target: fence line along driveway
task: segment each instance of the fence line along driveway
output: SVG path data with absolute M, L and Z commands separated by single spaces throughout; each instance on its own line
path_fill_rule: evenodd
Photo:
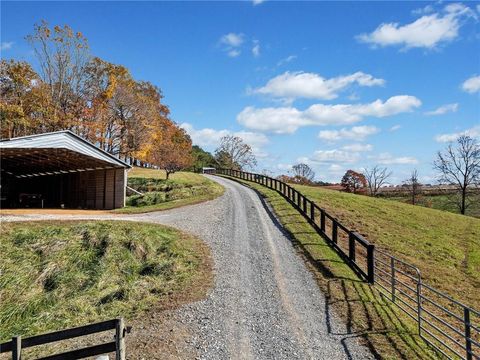
M 177 311 L 177 320 L 190 326 L 193 335 L 188 345 L 197 350 L 199 358 L 210 359 L 236 358 L 241 359 L 366 359 L 373 358 L 368 349 L 360 344 L 357 337 L 346 335 L 347 329 L 340 319 L 325 306 L 325 298 L 290 241 L 271 219 L 261 200 L 254 191 L 228 179 L 210 177 L 226 188 L 225 194 L 217 199 L 204 203 L 166 211 L 144 214 L 114 216 L 103 214 L 95 217 L 90 215 L 64 217 L 68 219 L 117 219 L 153 222 L 174 226 L 198 236 L 210 245 L 215 265 L 215 278 L 214 287 L 205 300 L 185 306 Z M 37 218 L 29 216 L 29 220 L 49 218 L 45 215 Z M 12 216 L 4 219 L 16 220 Z

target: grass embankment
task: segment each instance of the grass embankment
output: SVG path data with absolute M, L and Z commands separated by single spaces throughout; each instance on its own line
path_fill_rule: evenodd
M 377 246 L 386 250 L 393 255 L 418 267 L 426 283 L 477 309 L 480 309 L 480 219 L 454 214 L 447 212 L 381 199 L 305 186 L 296 186 L 296 188 L 340 220 L 348 228 L 357 230 Z
M 201 241 L 172 228 L 153 224 L 113 221 L 84 221 L 80 222 L 48 222 L 2 223 L 0 235 L 0 342 L 5 341 L 18 334 L 26 336 L 122 316 L 130 319 L 148 310 L 156 309 L 174 302 L 186 293 L 185 301 L 202 297 L 211 281 L 209 250 Z
M 478 267 L 480 221 L 475 219 L 423 208 L 417 208 L 404 204 L 299 185 L 298 189 L 352 229 L 357 229 L 371 241 L 410 261 L 419 256 L 416 262 L 424 272 L 436 271 L 427 277 L 429 283 L 437 286 L 439 282 L 445 281 L 445 287 L 456 297 L 466 298 L 467 292 L 460 292 L 468 287 L 468 298 L 466 302 L 475 307 L 479 300 Z M 417 324 L 387 300 L 381 297 L 375 288 L 361 281 L 332 248 L 315 232 L 307 221 L 277 192 L 257 184 L 245 182 L 250 186 L 259 191 L 272 207 L 285 229 L 291 234 L 296 246 L 304 256 L 327 300 L 327 312 L 331 309 L 344 318 L 348 332 L 362 338 L 376 356 L 389 359 L 425 359 L 436 358 L 435 354 L 417 334 Z M 468 281 L 464 284 L 458 284 L 459 279 Z M 449 249 L 457 244 L 461 248 Z M 461 261 L 462 256 L 470 260 Z M 388 247 L 388 243 L 394 243 L 394 246 Z M 448 277 L 454 272 L 453 278 Z M 477 250 L 473 249 L 476 243 Z
M 166 181 L 166 175 L 163 170 L 159 170 L 142 168 L 134 168 L 128 172 L 128 186 L 143 193 L 145 195 L 133 195 L 128 197 L 126 201 L 126 207 L 120 209 L 116 209 L 115 212 L 122 213 L 140 213 L 164 210 L 182 206 L 194 204 L 213 199 L 223 194 L 224 190 L 222 186 L 210 180 L 199 174 L 187 172 L 179 172 L 170 175 L 170 179 Z
M 418 200 L 417 205 L 439 210 L 451 212 L 456 214 L 460 213 L 458 208 L 455 194 L 438 194 L 433 195 L 425 194 L 420 196 Z M 480 218 L 480 194 L 479 193 L 472 195 L 472 199 L 471 204 L 467 207 L 466 211 L 466 215 L 478 218 Z M 402 195 L 398 196 L 385 196 L 384 199 L 399 201 L 405 203 L 410 204 L 411 200 L 408 195 Z

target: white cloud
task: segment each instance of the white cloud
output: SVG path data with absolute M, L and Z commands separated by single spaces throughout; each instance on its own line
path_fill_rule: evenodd
M 411 23 L 403 25 L 396 23 L 384 23 L 379 26 L 372 33 L 356 36 L 359 41 L 385 47 L 391 45 L 399 45 L 405 48 L 425 48 L 432 49 L 443 43 L 449 42 L 457 38 L 463 19 L 469 17 L 476 17 L 473 11 L 467 6 L 457 3 L 450 3 L 444 7 L 443 12 L 438 12 L 423 16 Z
M 240 49 L 245 40 L 244 34 L 240 33 L 229 33 L 224 35 L 220 38 L 219 42 L 223 47 L 223 51 L 225 51 L 228 56 L 233 58 L 238 57 L 241 53 Z
M 278 170 L 285 171 L 290 171 L 292 169 L 292 165 L 291 164 L 287 164 L 279 163 L 280 164 L 276 164 L 278 165 L 276 166 Z
M 480 90 L 480 76 L 473 76 L 463 82 L 462 87 L 462 88 L 465 92 L 472 93 L 479 92 Z
M 353 163 L 359 160 L 359 154 L 355 152 L 346 151 L 335 149 L 331 150 L 319 150 L 315 151 L 313 155 L 310 159 L 311 161 L 321 163 L 338 163 L 336 162 L 345 163 Z
M 435 11 L 434 7 L 431 5 L 426 5 L 425 7 L 416 9 L 412 11 L 412 14 L 415 15 L 420 15 L 427 14 L 431 13 Z
M 475 126 L 471 128 L 461 132 L 442 134 L 436 136 L 435 139 L 438 142 L 443 142 L 441 143 L 457 141 L 458 137 L 459 137 L 463 135 L 467 135 L 474 138 L 480 138 L 480 126 Z
M 232 49 L 227 52 L 227 54 L 228 56 L 234 58 L 234 57 L 238 57 L 241 53 L 241 51 L 237 49 Z
M 11 49 L 14 43 L 15 42 L 2 42 L 0 45 L 0 50 L 2 50 L 2 51 Z
M 258 40 L 253 40 L 253 42 L 252 53 L 254 57 L 259 57 L 260 55 L 260 44 Z
M 209 148 L 217 147 L 220 143 L 221 138 L 228 135 L 233 135 L 242 138 L 244 142 L 251 146 L 257 156 L 261 157 L 266 154 L 261 149 L 270 142 L 265 134 L 246 131 L 240 131 L 234 132 L 225 129 L 219 130 L 209 128 L 199 129 L 195 129 L 192 124 L 186 123 L 182 123 L 180 126 L 189 134 L 194 144 L 203 147 L 211 147 Z
M 227 34 L 222 36 L 219 42 L 227 46 L 234 47 L 238 47 L 242 45 L 244 41 L 244 35 L 240 33 L 229 33 Z
M 385 80 L 375 78 L 371 75 L 360 72 L 328 79 L 326 79 L 315 73 L 295 72 L 287 72 L 277 76 L 269 80 L 265 86 L 252 90 L 255 93 L 272 96 L 278 98 L 288 98 L 292 99 L 299 98 L 322 99 L 330 100 L 338 97 L 338 93 L 354 83 L 360 86 L 379 86 L 384 85 Z
M 389 165 L 398 164 L 402 165 L 403 164 L 417 164 L 418 162 L 417 158 L 411 157 L 395 157 L 388 153 L 381 153 L 376 159 L 376 161 L 380 164 Z
M 280 60 L 277 64 L 278 67 L 288 63 L 296 59 L 298 57 L 295 55 L 289 55 L 289 56 Z
M 354 152 L 366 152 L 371 151 L 373 150 L 373 146 L 370 144 L 364 144 L 356 143 L 354 144 L 346 145 L 342 147 L 342 150 Z
M 421 105 L 421 101 L 414 96 L 404 95 L 400 95 L 391 97 L 384 102 L 380 100 L 365 104 L 339 104 L 333 105 L 315 104 L 302 111 L 294 107 L 261 108 L 249 107 L 244 108 L 237 116 L 237 121 L 246 127 L 255 130 L 272 132 L 280 134 L 289 133 L 294 133 L 299 127 L 317 125 L 336 125 L 349 124 L 357 122 L 368 116 L 377 117 L 386 117 L 406 112 L 410 112 Z
M 324 130 L 319 132 L 318 137 L 321 139 L 329 141 L 336 141 L 346 139 L 360 140 L 364 140 L 368 136 L 379 132 L 381 130 L 374 126 L 356 126 L 349 129 L 345 128 L 338 130 Z
M 401 127 L 402 126 L 398 124 L 393 126 L 388 130 L 391 132 L 393 132 L 399 130 Z
M 253 5 L 255 6 L 261 4 L 267 0 L 252 0 Z
M 425 112 L 426 115 L 433 116 L 441 115 L 445 114 L 449 112 L 456 112 L 458 109 L 458 103 L 454 103 L 452 104 L 447 104 L 443 105 L 432 111 Z

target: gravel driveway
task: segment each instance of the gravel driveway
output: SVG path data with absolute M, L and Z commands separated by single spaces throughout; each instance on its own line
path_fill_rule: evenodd
M 215 267 L 215 285 L 205 300 L 185 306 L 178 310 L 178 320 L 192 328 L 194 336 L 189 340 L 189 345 L 195 347 L 200 359 L 368 359 L 373 357 L 366 347 L 360 345 L 356 337 L 347 334 L 346 326 L 327 308 L 324 297 L 311 274 L 287 237 L 272 220 L 268 210 L 254 191 L 233 181 L 214 176 L 210 177 L 226 188 L 225 194 L 219 198 L 205 203 L 166 211 L 133 215 L 102 215 L 96 217 L 154 222 L 173 226 L 199 236 L 211 246 Z M 56 215 L 29 216 L 5 216 L 3 220 L 18 220 L 60 218 Z M 72 216 L 61 217 L 65 219 L 92 219 L 92 216 Z

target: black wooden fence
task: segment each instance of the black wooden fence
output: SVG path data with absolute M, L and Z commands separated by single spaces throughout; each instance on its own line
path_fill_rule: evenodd
M 480 312 L 455 300 L 423 282 L 418 268 L 382 251 L 378 250 L 358 233 L 347 228 L 323 209 L 288 184 L 276 179 L 264 175 L 228 169 L 217 169 L 215 173 L 258 183 L 278 192 L 294 206 L 309 222 L 316 231 L 333 247 L 353 270 L 368 282 L 374 284 L 383 298 L 390 301 L 417 323 L 418 334 L 440 354 L 448 359 L 455 359 L 480 360 Z
M 215 173 L 255 182 L 277 191 L 285 197 L 310 223 L 313 227 L 338 253 L 350 266 L 359 275 L 370 283 L 374 283 L 374 245 L 371 244 L 358 233 L 350 230 L 338 220 L 294 188 L 288 184 L 277 179 L 262 175 L 242 171 L 227 169 L 217 169 Z
M 115 352 L 115 360 L 124 360 L 126 352 L 124 339 L 126 334 L 131 329 L 124 326 L 124 322 L 122 318 L 105 321 L 84 326 L 57 331 L 25 338 L 18 336 L 13 337 L 10 341 L 0 344 L 0 353 L 12 352 L 12 360 L 18 360 L 23 359 L 22 354 L 22 349 L 47 344 L 54 342 L 75 338 L 110 330 L 115 330 L 115 335 L 112 341 L 105 343 L 65 352 L 40 358 L 39 360 L 67 360 L 82 359 L 97 355 Z

